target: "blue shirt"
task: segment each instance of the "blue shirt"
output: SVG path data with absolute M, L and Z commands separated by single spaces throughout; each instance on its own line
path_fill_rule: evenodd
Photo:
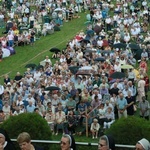
M 80 104 L 78 105 L 78 109 L 80 112 L 84 112 L 86 108 L 86 104 Z
M 124 98 L 120 99 L 119 97 L 117 100 L 117 105 L 119 109 L 124 109 L 127 105 L 127 100 Z
M 34 112 L 35 106 L 33 105 L 30 106 L 29 104 L 26 109 L 28 113 L 30 113 Z

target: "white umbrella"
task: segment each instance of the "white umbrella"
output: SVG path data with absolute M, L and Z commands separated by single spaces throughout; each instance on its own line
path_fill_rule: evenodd
M 0 85 L 0 95 L 3 94 L 4 90 L 4 89 L 3 85 Z
M 80 70 L 93 70 L 93 67 L 89 66 L 84 66 L 80 68 L 78 69 Z
M 8 57 L 9 57 L 11 53 L 9 52 L 11 51 L 5 48 L 2 48 L 3 54 L 2 58 L 3 56 L 3 58 Z
M 42 61 L 41 60 L 40 65 L 45 66 L 46 62 L 44 61 Z
M 57 12 L 62 11 L 64 11 L 64 10 L 60 8 L 57 8 L 53 11 Z

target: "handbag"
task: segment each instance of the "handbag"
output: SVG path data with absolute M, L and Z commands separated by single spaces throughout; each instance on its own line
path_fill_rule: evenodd
M 112 121 L 112 119 L 105 118 L 104 122 L 108 122 L 107 123 Z

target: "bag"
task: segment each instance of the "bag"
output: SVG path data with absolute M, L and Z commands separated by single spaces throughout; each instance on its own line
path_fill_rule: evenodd
M 112 121 L 112 119 L 105 118 L 104 122 L 108 122 L 107 123 Z

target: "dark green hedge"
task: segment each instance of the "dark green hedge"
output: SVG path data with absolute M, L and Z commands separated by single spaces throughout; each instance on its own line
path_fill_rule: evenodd
M 11 139 L 16 139 L 19 134 L 19 133 L 23 132 L 27 132 L 31 135 L 31 139 L 34 140 L 51 140 L 51 133 L 50 128 L 47 123 L 45 119 L 44 119 L 39 115 L 35 113 L 24 113 L 17 116 L 11 116 L 8 120 L 4 121 L 4 123 L 0 125 L 0 127 L 4 128 L 8 133 Z M 45 144 L 47 148 L 45 149 L 49 149 L 49 144 Z
M 105 131 L 106 134 L 110 134 L 114 136 L 115 138 L 116 143 L 119 144 L 135 145 L 137 141 L 141 139 L 142 138 L 148 138 L 146 139 L 150 140 L 150 121 L 148 121 L 144 119 L 138 117 L 134 117 L 135 116 L 131 117 L 118 119 L 114 124 L 112 124 L 111 128 Z

